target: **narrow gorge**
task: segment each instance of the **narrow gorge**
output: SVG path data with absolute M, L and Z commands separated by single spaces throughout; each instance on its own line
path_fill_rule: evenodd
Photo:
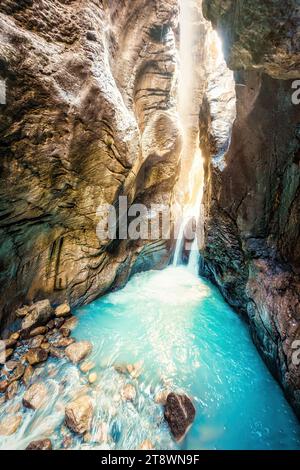
M 298 0 L 45 0 L 1 0 L 0 9 L 0 333 L 0 449 L 21 450 L 93 449 L 98 450 L 300 450 L 300 6 Z

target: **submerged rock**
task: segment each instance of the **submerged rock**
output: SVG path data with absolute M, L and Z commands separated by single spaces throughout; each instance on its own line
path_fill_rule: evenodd
M 34 441 L 29 444 L 26 449 L 27 450 L 37 450 L 41 451 L 52 450 L 52 445 L 51 440 L 47 439 L 43 439 L 43 440 Z
M 91 398 L 87 395 L 78 398 L 73 401 L 66 406 L 65 413 L 65 421 L 67 426 L 74 432 L 79 434 L 83 434 L 89 431 L 91 424 L 93 413 L 93 406 Z
M 92 349 L 92 346 L 90 342 L 86 341 L 79 341 L 81 342 L 74 343 L 67 347 L 65 351 L 66 355 L 70 361 L 74 363 L 78 363 L 91 353 Z
M 31 386 L 26 392 L 23 398 L 23 405 L 27 408 L 33 409 L 34 410 L 42 408 L 46 403 L 48 395 L 48 392 L 46 386 L 42 383 L 36 383 Z
M 127 384 L 122 388 L 121 393 L 121 395 L 122 399 L 128 401 L 132 401 L 135 399 L 136 395 L 136 391 L 135 387 L 131 384 Z
M 5 436 L 9 436 L 15 433 L 18 429 L 22 421 L 22 417 L 19 415 L 15 416 L 8 416 L 1 420 L 0 425 L 0 435 Z
M 55 309 L 55 316 L 58 317 L 65 317 L 69 315 L 70 315 L 71 310 L 69 305 L 66 303 L 59 306 Z
M 181 395 L 173 393 L 170 393 L 167 398 L 164 414 L 165 418 L 176 441 L 179 442 L 184 438 L 194 420 L 196 412 L 193 404 L 189 397 L 185 395 Z

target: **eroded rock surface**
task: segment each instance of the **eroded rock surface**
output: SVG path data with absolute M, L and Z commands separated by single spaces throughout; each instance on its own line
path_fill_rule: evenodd
M 89 302 L 112 287 L 123 286 L 131 273 L 150 268 L 164 267 L 169 259 L 168 243 L 163 240 L 112 243 L 108 240 L 99 240 L 95 232 L 100 219 L 96 210 L 103 204 L 117 204 L 118 195 L 128 195 L 129 204 L 135 201 L 145 203 L 170 203 L 177 172 L 180 143 L 176 112 L 176 98 L 174 92 L 176 68 L 177 1 L 136 1 L 108 2 L 93 0 L 82 2 L 59 0 L 32 0 L 28 1 L 4 0 L 0 6 L 0 78 L 7 81 L 7 105 L 1 106 L 0 125 L 1 182 L 0 186 L 1 290 L 0 319 L 2 328 L 14 319 L 16 306 L 48 297 L 56 305 L 67 301 L 71 307 Z

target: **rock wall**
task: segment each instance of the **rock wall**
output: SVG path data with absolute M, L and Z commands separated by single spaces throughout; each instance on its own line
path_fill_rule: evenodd
M 145 268 L 165 266 L 169 259 L 168 243 L 164 241 L 99 241 L 96 235 L 97 208 L 103 204 L 117 205 L 119 194 L 128 196 L 129 202 L 170 203 L 177 174 L 180 146 L 174 92 L 177 76 L 177 1 L 122 0 L 115 2 L 96 0 L 2 0 L 0 7 L 0 78 L 7 81 L 7 105 L 0 105 L 0 268 L 0 328 L 14 320 L 15 306 L 47 297 L 54 303 L 68 302 L 73 306 L 89 302 L 108 290 L 123 285 L 131 273 Z
M 205 247 L 203 251 L 203 270 L 219 287 L 226 299 L 249 319 L 254 340 L 270 369 L 282 385 L 290 402 L 300 417 L 300 369 L 293 361 L 293 342 L 300 339 L 300 159 L 300 107 L 292 103 L 292 88 L 293 78 L 300 77 L 299 30 L 299 1 L 252 2 L 204 0 L 204 12 L 223 38 L 225 54 L 229 67 L 236 72 L 237 117 L 233 127 L 229 149 L 224 153 L 218 144 L 218 130 L 212 126 L 211 104 L 208 96 L 201 112 L 201 130 L 203 151 L 206 159 L 205 218 Z

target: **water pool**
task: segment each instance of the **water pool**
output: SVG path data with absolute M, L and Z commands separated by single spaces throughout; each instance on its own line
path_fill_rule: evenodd
M 79 321 L 73 336 L 78 340 L 90 340 L 94 346 L 90 359 L 95 362 L 98 379 L 94 385 L 89 386 L 86 379 L 77 367 L 64 360 L 51 359 L 47 364 L 36 369 L 37 380 L 43 380 L 50 391 L 47 406 L 41 411 L 26 410 L 19 406 L 25 390 L 20 390 L 12 402 L 1 405 L 0 419 L 15 408 L 15 412 L 22 413 L 22 424 L 15 435 L 8 437 L 0 437 L 0 448 L 25 448 L 31 440 L 49 437 L 55 448 L 61 448 L 67 433 L 64 423 L 64 407 L 80 386 L 88 388 L 95 405 L 93 425 L 90 435 L 97 432 L 97 427 L 100 422 L 106 425 L 109 437 L 103 444 L 72 436 L 72 448 L 119 449 L 137 449 L 145 439 L 151 442 L 156 449 L 300 449 L 300 426 L 278 385 L 271 376 L 252 343 L 247 326 L 225 302 L 218 291 L 210 283 L 197 277 L 184 267 L 170 267 L 163 271 L 142 273 L 133 277 L 124 289 L 107 295 L 87 306 L 77 310 Z M 175 443 L 163 418 L 163 408 L 155 402 L 154 397 L 164 388 L 186 392 L 192 399 L 196 408 L 196 419 L 185 439 L 179 445 Z M 119 391 L 125 382 L 133 383 L 138 392 L 134 403 L 121 401 Z M 117 372 L 114 367 L 138 363 L 142 374 L 134 379 Z

